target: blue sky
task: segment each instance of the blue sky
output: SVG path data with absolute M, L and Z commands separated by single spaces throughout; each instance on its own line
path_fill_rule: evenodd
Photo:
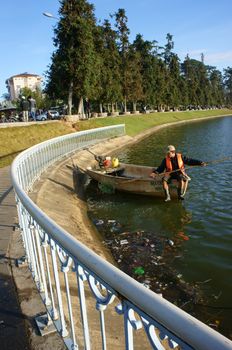
M 174 50 L 182 61 L 188 52 L 191 58 L 200 59 L 200 54 L 205 53 L 205 63 L 215 66 L 221 71 L 228 66 L 232 67 L 232 42 L 231 38 L 232 30 L 232 0 L 105 0 L 91 0 L 95 7 L 95 14 L 99 21 L 109 17 L 109 13 L 114 13 L 120 8 L 124 8 L 128 17 L 128 25 L 131 31 L 130 38 L 132 42 L 138 32 L 147 40 L 157 40 L 161 47 L 166 41 L 166 33 L 172 33 L 175 45 Z M 13 75 L 26 72 L 43 76 L 48 66 L 53 49 L 53 30 L 56 23 L 56 19 L 49 19 L 41 14 L 48 11 L 58 17 L 59 0 L 53 0 L 5 0 L 1 2 L 0 21 L 1 25 L 0 36 L 0 98 L 6 91 L 5 80 Z

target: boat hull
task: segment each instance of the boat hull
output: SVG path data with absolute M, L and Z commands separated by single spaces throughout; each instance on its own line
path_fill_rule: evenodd
M 155 168 L 145 166 L 141 166 L 129 164 L 122 164 L 121 162 L 120 167 L 113 169 L 86 169 L 86 173 L 94 180 L 101 184 L 105 185 L 119 191 L 121 191 L 141 195 L 160 197 L 164 197 L 164 192 L 162 186 L 162 176 L 158 176 L 154 179 L 149 176 Z M 174 180 L 170 187 L 170 192 L 172 196 L 177 197 L 177 182 Z

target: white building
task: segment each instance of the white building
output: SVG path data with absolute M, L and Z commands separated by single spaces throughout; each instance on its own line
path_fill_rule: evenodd
M 41 85 L 42 79 L 39 75 L 34 74 L 30 74 L 26 72 L 24 73 L 13 76 L 6 80 L 6 84 L 10 98 L 10 100 L 15 100 L 19 97 L 21 90 L 22 89 L 26 87 L 34 91 L 39 88 L 40 89 L 41 89 Z

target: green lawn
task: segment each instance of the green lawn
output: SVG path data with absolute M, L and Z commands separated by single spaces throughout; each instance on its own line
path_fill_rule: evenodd
M 218 115 L 232 115 L 232 110 L 225 109 L 223 110 L 193 111 L 181 112 L 174 112 L 156 113 L 124 116 L 97 118 L 80 121 L 71 126 L 70 123 L 60 122 L 55 123 L 39 124 L 23 127 L 18 127 L 0 128 L 0 168 L 10 164 L 16 155 L 23 150 L 43 141 L 62 135 L 78 131 L 101 127 L 119 124 L 126 124 L 126 133 L 131 136 L 135 136 L 141 132 L 157 125 L 179 121 Z
M 219 110 L 196 111 L 178 112 L 172 112 L 156 113 L 136 115 L 123 116 L 100 118 L 92 119 L 84 121 L 80 121 L 75 124 L 76 130 L 83 130 L 100 127 L 119 124 L 125 124 L 126 128 L 126 133 L 131 136 L 134 136 L 141 132 L 158 125 L 184 120 L 187 120 L 196 118 L 200 118 L 219 115 L 232 115 L 232 110 L 224 109 Z
M 61 122 L 56 122 L 58 123 L 39 124 L 23 127 L 25 126 L 19 127 L 0 128 L 0 167 L 3 167 L 9 165 L 17 154 L 23 150 L 28 148 L 43 141 L 62 135 L 70 133 L 76 131 L 69 124 Z

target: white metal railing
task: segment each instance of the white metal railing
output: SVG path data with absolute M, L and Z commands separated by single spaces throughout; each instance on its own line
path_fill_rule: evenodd
M 162 349 L 171 348 L 213 350 L 232 349 L 232 342 L 226 338 L 151 291 L 106 261 L 75 239 L 46 215 L 29 197 L 27 193 L 44 170 L 59 159 L 87 146 L 92 145 L 104 139 L 125 134 L 125 125 L 119 125 L 110 127 L 95 129 L 59 137 L 39 144 L 21 153 L 13 163 L 11 171 L 13 184 L 15 192 L 20 226 L 28 263 L 33 277 L 47 310 L 47 324 L 53 322 L 64 341 L 68 349 L 107 349 L 142 349 Z M 99 314 L 99 321 L 96 321 L 96 314 Z

